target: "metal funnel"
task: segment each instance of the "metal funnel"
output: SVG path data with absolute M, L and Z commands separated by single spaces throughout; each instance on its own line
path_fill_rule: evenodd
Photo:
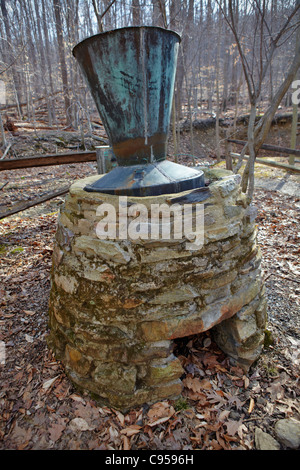
M 74 47 L 73 54 L 78 61 L 85 77 L 119 165 L 91 185 L 84 187 L 88 191 L 143 196 L 177 192 L 204 186 L 204 173 L 166 160 L 168 135 L 180 36 L 175 32 L 161 28 L 144 26 L 123 28 L 101 33 L 84 40 Z

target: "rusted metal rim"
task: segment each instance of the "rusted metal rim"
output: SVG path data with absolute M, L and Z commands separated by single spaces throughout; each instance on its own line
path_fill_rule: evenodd
M 112 35 L 122 31 L 137 30 L 145 29 L 146 30 L 155 30 L 162 31 L 174 34 L 178 39 L 180 43 L 181 41 L 181 36 L 176 32 L 172 30 L 166 29 L 161 27 L 151 26 L 129 26 L 131 27 L 127 27 L 119 28 L 103 32 L 86 38 L 74 46 L 73 51 L 72 49 L 72 53 L 76 58 L 76 50 L 80 48 L 83 44 L 86 45 L 90 42 L 92 42 L 100 37 L 102 37 L 106 35 Z

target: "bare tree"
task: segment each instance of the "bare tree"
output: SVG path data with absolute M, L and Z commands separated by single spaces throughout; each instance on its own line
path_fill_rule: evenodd
M 272 115 L 278 92 L 283 81 L 282 77 L 287 75 L 295 54 L 295 41 L 292 35 L 296 29 L 296 16 L 293 12 L 296 0 L 249 0 L 247 2 L 240 0 L 65 0 L 0 0 L 0 73 L 7 86 L 7 103 L 11 110 L 15 108 L 30 120 L 38 119 L 36 100 L 46 100 L 49 123 L 58 125 L 60 116 L 67 117 L 67 123 L 76 126 L 79 111 L 88 119 L 89 113 L 96 111 L 94 103 L 87 89 L 71 52 L 73 46 L 86 37 L 108 29 L 134 25 L 151 24 L 175 30 L 182 38 L 178 61 L 172 122 L 174 145 L 179 155 L 183 141 L 180 134 L 179 120 L 188 118 L 190 122 L 190 150 L 196 149 L 195 131 L 192 120 L 199 117 L 200 112 L 217 114 L 227 110 L 233 111 L 236 117 L 240 108 L 247 106 L 252 113 L 250 120 L 248 150 L 254 132 L 256 150 L 259 137 L 268 131 L 267 121 Z M 265 115 L 264 120 L 258 125 L 255 110 L 261 103 L 270 102 L 270 110 Z M 251 189 L 251 166 L 254 160 L 252 151 L 252 160 L 248 164 L 243 180 L 243 188 Z M 290 100 L 291 92 L 285 94 L 286 101 Z M 220 18 L 218 4 L 223 10 Z M 220 131 L 216 126 L 216 135 Z M 237 168 L 241 167 L 241 159 Z
M 166 27 L 167 25 L 167 21 L 165 4 L 164 0 L 152 0 L 153 11 L 152 16 L 152 22 L 154 26 Z M 171 2 L 170 9 L 172 9 L 172 3 L 177 0 L 172 0 Z
M 98 6 L 96 2 L 96 0 L 92 0 L 93 7 L 97 21 L 98 27 L 98 31 L 101 32 L 103 31 L 103 28 L 101 14 L 99 13 Z
M 253 20 L 254 32 L 252 46 L 251 50 L 252 54 L 251 58 L 246 54 L 243 42 L 244 38 L 236 23 L 233 0 L 227 0 L 228 13 L 226 13 L 220 1 L 217 0 L 222 11 L 225 19 L 233 34 L 236 42 L 240 58 L 247 87 L 250 103 L 250 113 L 246 146 L 242 150 L 241 157 L 235 169 L 236 173 L 240 168 L 247 148 L 250 156 L 243 173 L 242 182 L 242 189 L 249 195 L 249 202 L 252 199 L 254 190 L 254 164 L 258 151 L 265 140 L 269 131 L 273 117 L 281 101 L 291 84 L 300 65 L 300 48 L 298 44 L 293 59 L 289 67 L 285 77 L 275 94 L 267 110 L 261 119 L 256 124 L 256 116 L 257 108 L 261 95 L 263 83 L 266 77 L 273 58 L 279 47 L 285 42 L 287 37 L 294 33 L 299 26 L 293 20 L 299 8 L 299 4 L 292 8 L 280 29 L 273 33 L 270 26 L 269 21 L 266 1 L 252 0 L 248 2 L 248 14 L 252 16 Z
M 20 93 L 18 87 L 18 77 L 15 68 L 14 60 L 12 52 L 12 48 L 13 42 L 10 27 L 7 9 L 6 6 L 6 0 L 0 0 L 0 6 L 6 34 L 6 46 L 3 51 L 4 59 L 5 62 L 10 65 L 14 85 L 16 100 L 18 105 L 20 101 Z
M 296 148 L 297 133 L 298 117 L 298 105 L 297 103 L 293 103 L 293 117 L 292 122 L 291 143 L 291 148 L 294 149 Z M 297 54 L 297 49 L 299 48 L 300 42 L 300 29 L 299 27 L 296 36 L 295 48 Z M 294 155 L 290 155 L 289 159 L 289 163 L 290 165 L 294 165 L 295 161 Z M 299 23 L 300 23 L 300 8 L 297 14 Z M 295 75 L 295 78 L 299 77 L 299 71 L 297 71 Z M 300 0 L 295 0 L 297 1 L 297 5 L 300 5 Z
M 113 0 L 105 7 L 103 12 L 101 14 L 99 11 L 98 5 L 96 4 L 96 0 L 92 0 L 92 2 L 93 6 L 97 21 L 98 26 L 98 30 L 99 32 L 103 32 L 103 19 L 104 17 L 115 2 L 115 0 Z M 134 0 L 137 2 L 138 4 L 138 0 Z
M 141 25 L 141 11 L 140 4 L 139 0 L 132 0 L 132 24 L 136 26 L 137 26 Z
M 53 0 L 53 4 L 55 17 L 55 23 L 57 36 L 59 59 L 60 61 L 61 77 L 63 85 L 63 90 L 65 109 L 67 121 L 67 125 L 71 125 L 70 106 L 71 104 L 69 94 L 69 90 L 67 69 L 65 57 L 64 40 L 62 23 L 61 16 L 61 9 L 60 0 Z

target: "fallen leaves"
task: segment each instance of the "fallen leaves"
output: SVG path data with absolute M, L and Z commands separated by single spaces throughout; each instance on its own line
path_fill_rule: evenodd
M 198 421 L 196 425 L 192 440 L 197 448 L 214 450 L 238 448 L 246 449 L 251 447 L 250 441 L 247 435 L 249 430 L 243 419 L 253 411 L 252 399 L 250 399 L 251 407 L 247 411 L 245 407 L 247 394 L 246 389 L 251 386 L 251 381 L 240 368 L 230 366 L 226 357 L 221 353 L 213 342 L 204 335 L 199 335 L 188 342 L 189 352 L 185 359 L 185 369 L 189 371 L 183 380 L 185 396 L 192 400 L 197 411 L 195 417 Z M 184 341 L 178 340 L 178 346 L 181 351 L 186 349 Z M 206 336 L 210 337 L 210 332 L 206 332 Z
M 229 436 L 235 436 L 237 433 L 241 440 L 243 437 L 243 432 L 246 432 L 247 434 L 248 430 L 247 428 L 243 423 L 241 418 L 239 421 L 235 420 L 229 420 L 225 423 L 226 429 L 227 427 L 227 432 Z
M 203 406 L 207 400 L 207 397 L 203 390 L 202 386 L 201 388 L 201 383 L 199 379 L 193 377 L 189 374 L 183 381 L 184 386 L 188 389 L 189 393 L 188 394 L 191 399 L 199 400 L 203 400 L 202 401 Z
M 255 403 L 254 399 L 251 397 L 250 400 L 249 409 L 248 407 L 248 412 L 249 414 L 252 413 L 253 409 L 254 409 Z
M 122 413 L 117 410 L 115 410 L 115 413 L 122 427 L 123 426 L 125 425 L 125 417 Z
M 17 422 L 12 430 L 11 437 L 15 443 L 17 451 L 18 450 L 23 450 L 29 445 L 31 437 L 31 432 L 30 430 L 20 426 L 19 425 Z
M 150 409 L 147 415 L 148 419 L 147 424 L 151 427 L 161 424 L 169 420 L 174 414 L 175 413 L 175 409 L 166 402 L 158 402 L 153 405 Z
M 26 315 L 30 315 L 31 316 L 35 315 L 35 311 L 28 310 L 24 310 L 24 312 Z
M 81 431 L 85 431 L 92 430 L 95 428 L 90 426 L 89 425 L 86 420 L 85 420 L 82 418 L 75 418 L 71 420 L 69 424 L 70 429 L 75 432 Z
M 66 427 L 66 422 L 68 421 L 64 419 L 60 419 L 60 421 L 53 424 L 51 426 L 49 429 L 49 436 L 51 441 L 55 443 L 57 441 L 60 439 Z
M 128 427 L 121 430 L 120 432 L 121 434 L 125 434 L 128 437 L 130 437 L 138 433 L 139 433 L 142 428 L 142 426 L 136 425 L 132 425 Z
M 47 391 L 59 377 L 59 375 L 55 376 L 55 377 L 50 379 L 45 382 L 44 382 L 42 386 L 43 390 Z

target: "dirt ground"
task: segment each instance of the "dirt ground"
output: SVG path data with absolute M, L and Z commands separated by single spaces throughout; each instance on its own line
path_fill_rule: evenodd
M 61 364 L 47 347 L 49 278 L 52 251 L 58 213 L 63 197 L 57 198 L 0 221 L 0 344 L 2 351 L 0 370 L 1 383 L 0 398 L 0 449 L 121 450 L 255 450 L 255 429 L 259 428 L 274 437 L 274 425 L 278 419 L 288 417 L 300 418 L 299 368 L 300 363 L 299 198 L 299 176 L 287 175 L 284 171 L 258 165 L 256 171 L 257 181 L 254 202 L 258 210 L 258 239 L 263 255 L 262 261 L 268 304 L 268 321 L 265 347 L 261 356 L 247 374 L 230 364 L 227 357 L 217 348 L 209 332 L 178 340 L 175 353 L 180 359 L 184 368 L 182 397 L 176 401 L 169 400 L 131 410 L 125 414 L 100 405 L 87 394 L 78 392 L 68 379 Z M 24 170 L 4 171 L 0 173 L 0 207 L 9 206 L 21 199 L 29 199 L 97 171 L 94 162 Z M 214 130 L 196 134 L 197 159 L 199 164 L 214 164 Z M 190 134 L 183 134 L 179 162 L 190 165 Z M 281 129 L 273 129 L 272 144 L 287 144 L 287 133 Z M 33 143 L 28 139 L 25 148 Z

